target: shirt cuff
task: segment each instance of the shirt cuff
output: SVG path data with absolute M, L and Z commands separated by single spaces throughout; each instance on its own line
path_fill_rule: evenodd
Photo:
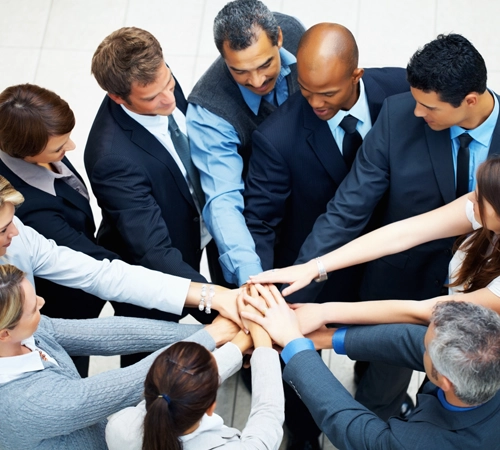
M 349 327 L 342 327 L 337 330 L 334 333 L 332 337 L 332 347 L 334 351 L 338 354 L 345 355 L 347 354 L 345 348 L 345 336 L 347 331 Z
M 306 338 L 298 338 L 289 342 L 284 348 L 281 353 L 281 357 L 286 365 L 294 355 L 302 351 L 307 350 L 315 350 L 314 344 L 310 339 Z

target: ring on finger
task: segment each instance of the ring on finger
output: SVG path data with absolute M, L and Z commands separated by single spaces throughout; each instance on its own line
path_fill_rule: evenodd
M 262 314 L 265 318 L 266 317 L 267 309 L 269 308 L 265 307 L 262 309 Z

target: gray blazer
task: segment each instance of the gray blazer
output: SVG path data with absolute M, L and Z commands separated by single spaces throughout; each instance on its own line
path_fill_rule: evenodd
M 425 385 L 422 393 L 417 396 L 417 406 L 406 421 L 395 417 L 385 422 L 354 400 L 326 366 L 316 351 L 302 351 L 291 358 L 284 371 L 284 380 L 292 386 L 310 410 L 319 427 L 339 449 L 377 449 L 440 450 L 451 449 L 497 449 L 500 441 L 500 394 L 478 408 L 462 412 L 452 412 L 442 406 L 436 395 L 437 387 L 429 382 Z M 423 371 L 424 338 L 426 326 L 395 324 L 393 325 L 359 326 L 349 328 L 345 340 L 346 353 L 351 359 L 358 360 L 379 361 Z

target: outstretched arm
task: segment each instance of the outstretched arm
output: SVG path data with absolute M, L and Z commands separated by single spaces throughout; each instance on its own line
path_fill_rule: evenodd
M 327 272 L 332 271 L 373 260 L 388 255 L 398 253 L 423 243 L 438 239 L 460 235 L 472 231 L 472 226 L 466 214 L 466 204 L 470 196 L 475 194 L 468 194 L 438 209 L 401 221 L 393 223 L 360 237 L 337 249 L 321 257 L 319 262 L 315 259 L 306 263 L 272 271 L 267 271 L 259 275 L 249 277 L 252 283 L 287 283 L 291 285 L 283 290 L 283 295 L 288 295 L 302 288 L 319 276 L 319 264 L 322 264 Z

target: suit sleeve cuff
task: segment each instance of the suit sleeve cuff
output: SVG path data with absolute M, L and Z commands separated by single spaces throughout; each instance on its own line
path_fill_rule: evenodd
M 347 331 L 349 327 L 342 327 L 335 331 L 333 335 L 332 340 L 332 346 L 334 351 L 338 354 L 345 355 L 347 354 L 345 348 L 345 336 Z
M 284 348 L 281 353 L 281 357 L 286 365 L 294 355 L 302 351 L 307 350 L 315 350 L 313 342 L 307 338 L 298 338 L 289 342 Z

